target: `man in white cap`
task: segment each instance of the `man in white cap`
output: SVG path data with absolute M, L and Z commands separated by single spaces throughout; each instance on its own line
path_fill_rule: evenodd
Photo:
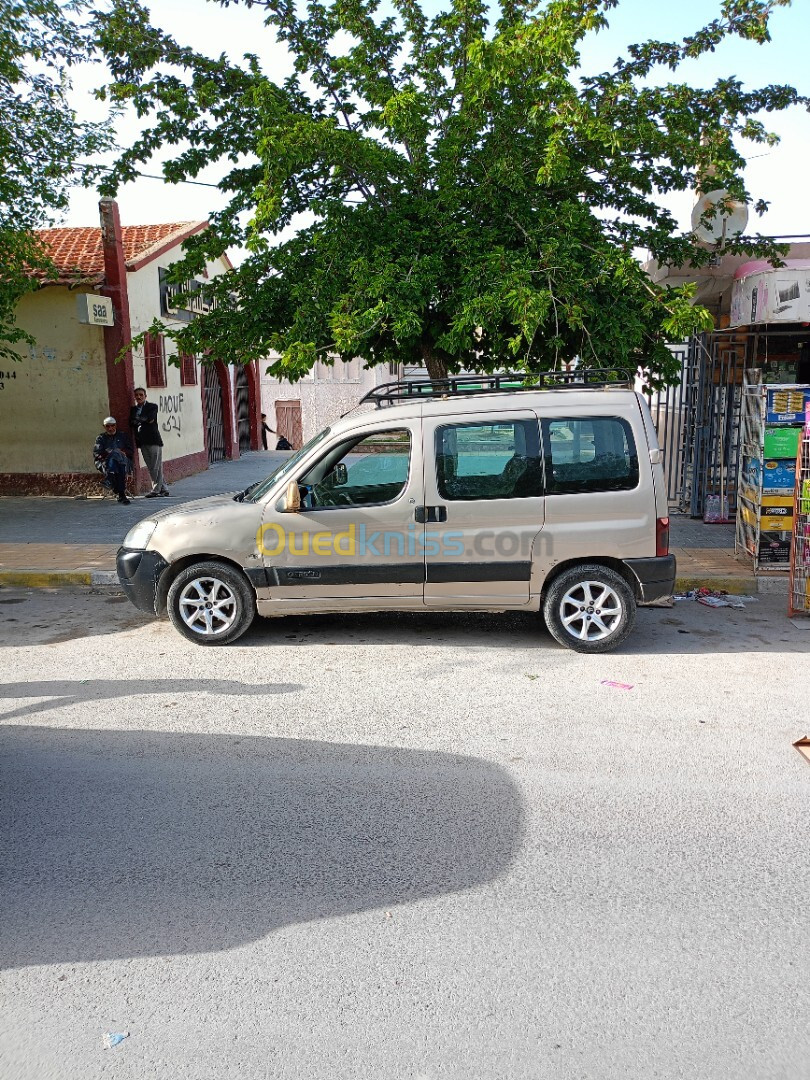
M 98 435 L 93 448 L 93 457 L 95 466 L 115 493 L 120 504 L 129 505 L 130 501 L 126 495 L 126 480 L 132 466 L 133 450 L 128 436 L 117 430 L 117 423 L 115 417 L 109 416 L 103 420 L 104 431 Z

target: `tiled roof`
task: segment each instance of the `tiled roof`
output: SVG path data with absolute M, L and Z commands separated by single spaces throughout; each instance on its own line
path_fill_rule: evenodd
M 104 279 L 104 266 L 100 227 L 61 227 L 39 231 L 38 235 L 43 240 L 59 270 L 59 282 L 87 281 L 97 283 Z M 125 261 L 129 270 L 154 250 L 159 250 L 176 243 L 205 227 L 206 222 L 183 222 L 152 225 L 122 226 L 122 235 Z

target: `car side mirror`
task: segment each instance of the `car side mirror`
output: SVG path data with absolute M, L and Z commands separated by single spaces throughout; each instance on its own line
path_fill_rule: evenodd
M 300 491 L 296 481 L 292 481 L 288 484 L 285 495 L 283 508 L 284 512 L 296 513 L 300 511 L 301 503 Z
M 346 464 L 341 462 L 334 466 L 332 473 L 332 478 L 333 486 L 342 486 L 346 484 L 348 480 L 348 472 Z

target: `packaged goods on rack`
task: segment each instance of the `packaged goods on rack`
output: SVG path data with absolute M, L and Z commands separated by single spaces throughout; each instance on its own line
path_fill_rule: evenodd
M 789 611 L 790 615 L 805 614 L 810 615 L 810 400 L 805 404 L 805 421 L 798 448 L 796 464 L 797 480 L 795 491 L 794 518 L 794 535 L 791 558 L 789 592 Z
M 766 424 L 778 423 L 801 424 L 804 420 L 806 406 L 810 399 L 810 388 L 802 386 L 780 386 L 767 389 L 766 411 L 765 418 Z
M 755 570 L 786 571 L 790 569 L 793 532 L 796 525 L 794 498 L 797 480 L 797 456 L 803 437 L 803 422 L 810 406 L 810 385 L 777 385 L 752 382 L 750 378 L 761 378 L 761 371 L 751 369 L 744 384 L 742 419 L 742 447 L 738 488 L 736 550 L 747 554 L 753 561 Z

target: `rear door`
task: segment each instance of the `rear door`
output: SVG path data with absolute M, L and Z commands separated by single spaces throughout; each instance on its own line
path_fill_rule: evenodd
M 566 408 L 565 400 L 538 407 L 546 461 L 545 536 L 539 562 L 544 574 L 561 561 L 602 556 L 623 559 L 653 557 L 656 553 L 656 498 L 645 433 L 638 408 L 626 409 L 620 399 L 612 410 L 603 403 Z
M 430 417 L 423 418 L 424 504 L 416 514 L 425 520 L 425 604 L 434 607 L 482 606 L 519 607 L 530 602 L 533 550 L 544 523 L 544 502 L 539 427 L 536 415 L 526 409 L 498 413 L 473 413 L 446 418 Z

